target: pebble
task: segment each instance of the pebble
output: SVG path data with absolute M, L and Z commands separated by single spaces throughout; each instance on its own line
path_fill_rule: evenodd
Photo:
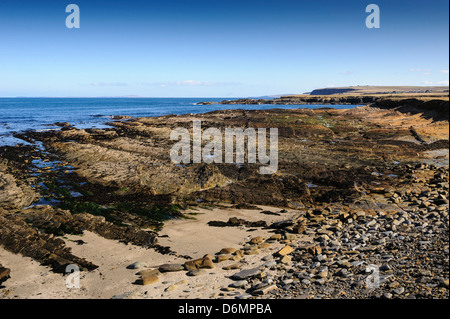
M 275 254 L 279 256 L 284 256 L 289 254 L 293 252 L 294 250 L 291 246 L 287 245 L 284 247 Z
M 137 296 L 137 292 L 126 292 L 121 294 L 115 295 L 110 299 L 133 299 Z
M 175 272 L 185 270 L 185 268 L 183 264 L 164 264 L 158 267 L 159 271 L 163 273 L 164 272 Z
M 224 249 L 220 250 L 219 254 L 232 254 L 236 252 L 238 250 L 234 248 L 222 248 Z
M 403 294 L 405 290 L 403 287 L 399 287 L 395 289 L 392 291 L 393 294 L 398 295 Z
M 255 290 L 252 293 L 252 295 L 264 295 L 268 293 L 273 290 L 277 289 L 277 286 L 275 285 L 271 285 L 269 286 Z
M 265 263 L 261 265 L 261 268 L 269 268 L 273 267 L 277 265 L 277 262 L 272 260 L 272 261 L 265 262 Z
M 229 270 L 240 269 L 241 267 L 241 265 L 239 264 L 231 264 L 233 265 L 229 265 L 222 268 L 224 270 Z
M 176 285 L 172 285 L 168 287 L 164 290 L 167 292 L 173 291 L 177 289 L 179 287 Z
M 287 264 L 291 262 L 292 258 L 291 256 L 286 256 L 288 255 L 284 256 L 280 259 L 281 264 L 282 263 L 283 264 Z
M 157 269 L 148 269 L 146 270 L 142 270 L 137 273 L 137 275 L 144 276 L 149 276 L 153 275 L 157 276 L 160 275 L 160 271 Z
M 126 268 L 129 269 L 133 269 L 137 270 L 147 267 L 147 264 L 144 262 L 139 261 L 137 262 L 136 262 L 127 266 Z
M 382 298 L 385 299 L 390 299 L 394 296 L 390 293 L 388 292 L 384 292 L 386 293 L 383 293 Z
M 323 285 L 326 281 L 326 280 L 325 278 L 322 278 L 315 280 L 314 283 L 317 284 Z
M 203 270 L 197 269 L 199 270 L 191 270 L 186 273 L 187 276 L 198 276 L 204 274 L 205 274 L 207 273 Z
M 259 236 L 252 238 L 250 241 L 251 244 L 258 244 L 262 243 L 264 239 L 262 238 L 264 237 Z
M 142 285 L 148 285 L 157 282 L 159 279 L 159 277 L 155 275 L 148 275 L 146 276 L 142 276 L 142 278 L 137 280 L 136 283 Z
M 247 285 L 248 283 L 248 281 L 246 280 L 239 280 L 241 281 L 236 281 L 230 284 L 229 287 L 237 288 L 241 288 Z
M 286 279 L 281 282 L 285 285 L 288 285 L 292 283 L 293 281 L 293 279 Z

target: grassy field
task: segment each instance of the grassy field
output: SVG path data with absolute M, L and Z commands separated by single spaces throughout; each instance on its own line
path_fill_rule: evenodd
M 382 97 L 393 97 L 406 98 L 404 97 L 420 98 L 447 97 L 448 100 L 449 86 L 351 86 L 349 87 L 343 87 L 325 88 L 313 90 L 310 94 L 294 95 L 297 96 L 309 96 L 313 95 L 315 96 L 322 95 L 327 96 L 331 95 L 336 96 L 351 96 L 372 95 L 376 95 Z

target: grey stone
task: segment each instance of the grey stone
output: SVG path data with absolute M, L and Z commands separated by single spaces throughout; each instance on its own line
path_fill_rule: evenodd
M 251 268 L 253 269 L 249 269 L 243 270 L 237 273 L 232 276 L 232 279 L 237 280 L 244 280 L 252 277 L 258 275 L 261 271 L 257 268 Z
M 277 264 L 277 262 L 272 260 L 273 261 L 268 261 L 262 265 L 260 266 L 263 267 L 270 268 L 276 266 Z
M 241 281 L 237 281 L 230 284 L 229 287 L 237 288 L 241 288 L 247 285 L 248 283 L 248 281 L 246 280 L 239 280 Z
M 277 286 L 275 285 L 270 285 L 256 290 L 255 289 L 252 293 L 252 295 L 264 295 L 273 290 L 277 289 Z
M 147 267 L 147 264 L 144 262 L 139 261 L 137 262 L 136 262 L 127 266 L 127 269 L 133 269 L 137 270 Z
M 382 297 L 384 299 L 391 299 L 392 298 L 392 294 L 388 292 L 387 292 L 383 294 Z
M 304 285 L 310 285 L 311 283 L 312 282 L 308 279 L 304 279 L 300 282 Z
M 207 273 L 203 270 L 199 270 L 201 269 L 197 270 L 192 270 L 187 272 L 186 275 L 191 276 L 197 276 Z
M 313 283 L 317 284 L 322 285 L 326 282 L 326 279 L 325 278 L 321 278 L 314 281 L 316 282 Z
M 285 285 L 288 285 L 292 283 L 293 281 L 293 279 L 286 279 L 281 282 Z
M 137 293 L 138 292 L 126 292 L 118 295 L 114 295 L 111 299 L 134 299 L 136 297 Z

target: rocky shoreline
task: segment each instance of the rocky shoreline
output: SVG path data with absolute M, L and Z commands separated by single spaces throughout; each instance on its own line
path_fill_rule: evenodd
M 388 109 L 396 109 L 403 112 L 418 113 L 441 120 L 448 119 L 449 113 L 449 101 L 444 98 L 442 94 L 427 94 L 423 95 L 417 94 L 412 95 L 404 94 L 401 96 L 389 94 L 367 95 L 302 95 L 284 96 L 272 99 L 253 99 L 249 98 L 230 100 L 224 100 L 220 102 L 213 102 L 207 101 L 196 103 L 199 105 L 210 105 L 214 104 L 233 105 L 260 105 L 264 104 L 271 105 L 324 105 L 324 107 L 336 105 L 369 105 L 372 107 Z
M 33 287 L 21 287 L 11 253 L 31 259 L 58 277 L 68 264 L 78 264 L 92 284 L 92 288 L 75 293 L 78 298 L 189 298 L 194 296 L 204 298 L 448 298 L 448 210 L 448 120 L 442 120 L 442 112 L 428 104 L 412 105 L 411 101 L 398 103 L 396 110 L 386 106 L 366 106 L 353 109 L 239 110 L 210 112 L 204 114 L 131 119 L 117 117 L 108 129 L 78 129 L 65 122 L 61 130 L 15 134 L 34 146 L 0 147 L 0 292 L 2 298 L 36 297 Z M 178 127 L 190 128 L 193 119 L 201 119 L 204 130 L 210 127 L 277 127 L 279 131 L 279 172 L 268 176 L 258 174 L 258 164 L 199 164 L 177 165 L 170 162 L 169 151 L 174 142 L 169 139 L 170 131 Z M 140 252 L 130 264 L 125 254 L 119 268 L 95 254 L 95 246 L 100 244 Z M 95 295 L 93 291 L 117 271 L 130 281 L 128 287 L 111 279 L 108 292 Z M 190 239 L 189 230 L 203 234 L 196 250 L 188 240 L 184 244 L 182 234 Z M 70 297 L 72 292 L 48 284 L 49 288 Z M 375 287 L 368 281 L 376 275 L 379 281 Z M 98 244 L 84 243 L 86 237 Z M 359 103 L 373 103 L 362 99 Z M 221 242 L 217 236 L 225 234 Z

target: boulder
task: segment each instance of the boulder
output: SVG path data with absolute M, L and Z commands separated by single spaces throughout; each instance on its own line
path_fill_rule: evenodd
M 262 243 L 264 239 L 262 238 L 264 237 L 259 236 L 252 238 L 250 241 L 251 244 L 258 244 Z
M 136 284 L 145 285 L 151 284 L 157 282 L 159 280 L 158 276 L 154 275 L 146 275 L 136 281 Z
M 238 250 L 234 248 L 224 248 L 218 253 L 221 254 L 232 254 L 236 252 Z
M 213 262 L 212 262 L 210 258 L 206 257 L 198 259 L 195 260 L 192 260 L 185 262 L 184 266 L 186 270 L 195 270 L 205 268 L 210 269 L 214 268 Z
M 8 268 L 4 268 L 0 263 L 0 284 L 1 284 L 5 281 L 10 278 L 10 269 Z

